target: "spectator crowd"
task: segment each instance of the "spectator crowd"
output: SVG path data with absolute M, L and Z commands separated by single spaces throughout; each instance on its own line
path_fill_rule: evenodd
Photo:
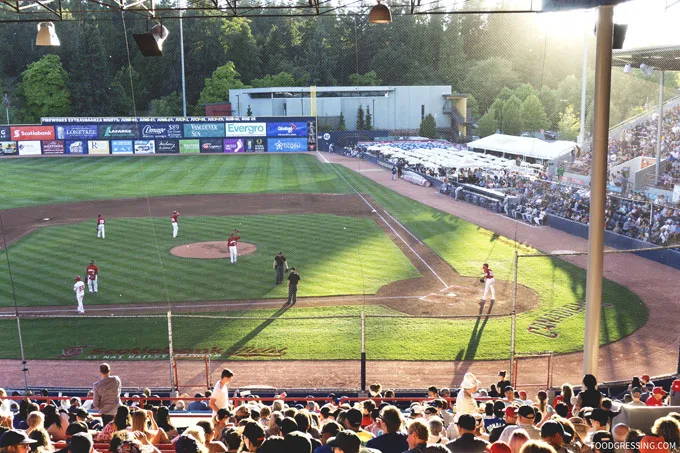
M 540 390 L 533 396 L 512 388 L 504 370 L 498 373 L 498 381 L 487 388 L 471 373 L 465 373 L 459 388 L 453 390 L 430 387 L 427 396 L 407 404 L 377 383 L 370 386 L 370 397 L 353 401 L 346 397 L 308 398 L 305 404 L 287 405 L 284 394 L 277 395 L 267 404 L 255 394 L 240 398 L 235 407 L 229 399 L 228 387 L 235 374 L 226 368 L 206 401 L 197 401 L 195 416 L 201 419 L 185 428 L 175 427 L 170 416 L 180 409 L 176 398 L 170 403 L 152 397 L 149 391 L 123 404 L 120 398 L 120 378 L 111 375 L 109 366 L 103 363 L 100 378 L 94 385 L 92 398 L 83 403 L 76 397 L 62 403 L 44 397 L 40 404 L 28 395 L 12 402 L 0 388 L 0 453 L 96 453 L 228 453 L 232 452 L 287 453 L 577 453 L 680 453 L 680 414 L 669 409 L 648 426 L 629 426 L 616 420 L 624 407 L 680 405 L 680 379 L 673 381 L 669 391 L 653 383 L 649 376 L 634 377 L 622 394 L 609 398 L 599 392 L 595 376 L 585 375 L 579 393 L 566 383 L 551 402 L 548 391 Z M 86 410 L 89 402 L 94 412 Z

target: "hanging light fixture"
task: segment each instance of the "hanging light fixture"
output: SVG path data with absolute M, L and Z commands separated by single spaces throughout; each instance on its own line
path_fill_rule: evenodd
M 38 31 L 36 39 L 36 46 L 60 46 L 60 41 L 56 33 L 54 23 L 52 22 L 42 22 L 37 25 Z
M 392 15 L 390 10 L 388 6 L 383 4 L 378 0 L 378 3 L 372 7 L 369 16 L 369 23 L 392 23 Z

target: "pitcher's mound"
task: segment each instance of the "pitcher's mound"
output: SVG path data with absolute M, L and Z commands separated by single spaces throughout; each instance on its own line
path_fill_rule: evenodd
M 203 242 L 187 244 L 175 247 L 170 250 L 170 253 L 178 257 L 202 259 L 228 259 L 230 256 L 226 241 L 213 241 L 211 242 Z M 237 247 L 239 256 L 252 254 L 256 249 L 256 245 L 244 242 L 239 242 Z

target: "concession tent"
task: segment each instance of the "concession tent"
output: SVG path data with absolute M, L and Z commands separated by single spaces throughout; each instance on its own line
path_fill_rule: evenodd
M 468 149 L 478 152 L 492 153 L 492 154 L 507 158 L 518 158 L 535 162 L 546 163 L 557 161 L 561 158 L 570 154 L 572 150 L 576 148 L 576 142 L 559 140 L 550 142 L 531 137 L 522 137 L 499 134 L 495 134 L 478 140 L 468 143 Z

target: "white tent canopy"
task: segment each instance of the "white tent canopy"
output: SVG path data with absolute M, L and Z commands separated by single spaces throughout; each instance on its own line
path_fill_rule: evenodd
M 496 152 L 525 157 L 544 160 L 552 160 L 557 159 L 569 153 L 577 146 L 576 142 L 570 141 L 561 141 L 547 142 L 536 138 L 528 137 L 522 137 L 499 134 L 496 134 L 468 143 L 468 149 L 480 151 L 482 150 Z

